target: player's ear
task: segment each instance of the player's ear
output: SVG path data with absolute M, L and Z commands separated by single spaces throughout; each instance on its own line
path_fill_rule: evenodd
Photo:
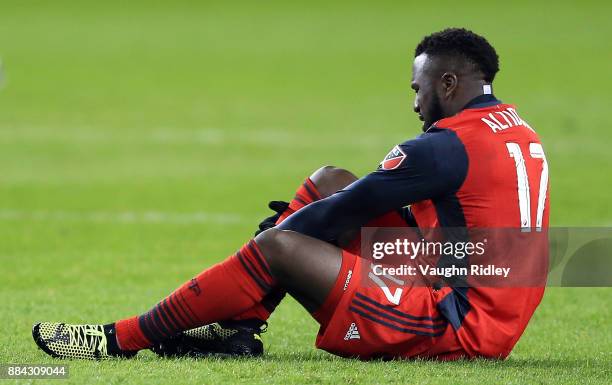
M 442 84 L 444 96 L 447 98 L 449 98 L 457 88 L 458 80 L 456 74 L 455 74 L 451 72 L 445 72 L 442 76 L 441 81 L 442 79 Z

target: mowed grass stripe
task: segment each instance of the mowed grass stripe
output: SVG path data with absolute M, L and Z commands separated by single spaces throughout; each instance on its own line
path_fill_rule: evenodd
M 79 211 L 44 210 L 34 211 L 7 209 L 0 209 L 0 221 L 40 221 L 63 222 L 80 222 L 136 224 L 146 223 L 177 224 L 187 225 L 204 223 L 225 224 L 250 223 L 255 221 L 251 218 L 247 218 L 239 214 L 229 213 L 195 212 L 188 213 L 153 211 L 146 211 L 142 212 L 132 211 L 114 212 L 106 211 L 87 212 Z

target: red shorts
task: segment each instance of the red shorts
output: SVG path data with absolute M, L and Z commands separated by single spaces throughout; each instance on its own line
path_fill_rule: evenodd
M 365 285 L 363 278 L 370 266 L 368 261 L 353 253 L 343 249 L 341 269 L 333 288 L 321 308 L 312 315 L 321 325 L 316 341 L 316 346 L 333 354 L 345 357 L 356 357 L 361 359 L 382 358 L 412 358 L 419 357 L 446 360 L 458 359 L 467 356 L 458 341 L 452 326 L 441 316 L 436 307 L 440 294 L 429 287 L 401 287 L 401 292 L 392 286 L 383 288 L 374 284 Z

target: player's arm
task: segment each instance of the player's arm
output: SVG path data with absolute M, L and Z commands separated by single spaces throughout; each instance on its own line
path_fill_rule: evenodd
M 434 198 L 456 190 L 460 187 L 467 173 L 468 160 L 462 143 L 452 131 L 442 130 L 424 134 L 417 138 L 406 142 L 398 146 L 400 151 L 405 155 L 401 161 L 390 170 L 383 167 L 358 180 L 344 189 L 325 199 L 312 203 L 294 214 L 277 227 L 280 229 L 296 231 L 329 242 L 336 240 L 338 236 L 348 230 L 360 227 L 372 219 L 415 202 Z

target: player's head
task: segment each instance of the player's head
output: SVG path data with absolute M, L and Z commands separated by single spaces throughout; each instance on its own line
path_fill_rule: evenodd
M 495 76 L 499 69 L 498 57 L 495 50 L 485 38 L 463 28 L 449 28 L 425 37 L 416 47 L 413 69 L 412 87 L 416 93 L 414 109 L 424 123 L 423 131 L 437 120 L 456 114 L 473 98 L 483 93 L 483 86 L 492 83 Z

